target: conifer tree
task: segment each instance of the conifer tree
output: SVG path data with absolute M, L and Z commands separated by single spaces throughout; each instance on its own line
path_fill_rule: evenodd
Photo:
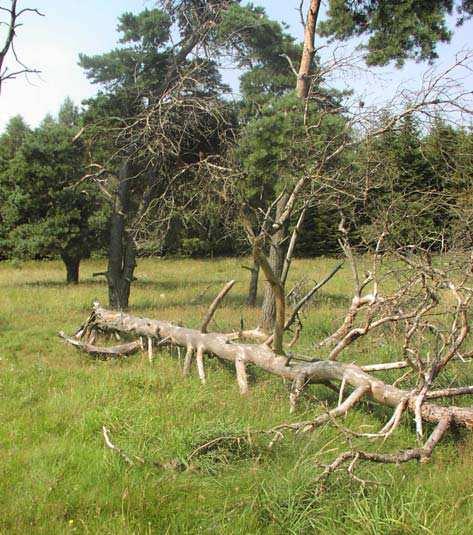
M 3 230 L 2 237 L 2 246 L 9 256 L 15 258 L 48 258 L 58 255 L 65 263 L 68 283 L 77 283 L 79 279 L 79 266 L 81 259 L 89 256 L 92 250 L 97 249 L 102 244 L 105 222 L 104 209 L 96 190 L 92 185 L 82 184 L 80 180 L 85 173 L 85 153 L 83 143 L 73 139 L 77 131 L 77 124 L 61 124 L 49 116 L 38 128 L 25 134 L 22 142 L 11 155 L 0 174 L 0 190 L 2 197 L 0 212 Z M 73 113 L 77 120 L 78 114 L 67 100 L 60 113 L 61 117 Z M 12 134 L 9 128 L 6 135 Z M 15 121 L 16 126 L 20 125 L 19 121 Z

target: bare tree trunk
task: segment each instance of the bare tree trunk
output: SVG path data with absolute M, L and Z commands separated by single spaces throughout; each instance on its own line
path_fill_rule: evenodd
M 251 274 L 247 300 L 246 304 L 251 307 L 255 307 L 256 306 L 258 286 L 259 274 L 259 264 L 254 260 L 253 265 L 250 269 Z
M 283 270 L 285 257 L 288 225 L 284 223 L 271 237 L 271 241 L 269 255 L 269 264 L 275 276 L 280 280 Z M 262 329 L 269 333 L 273 331 L 276 317 L 276 303 L 275 294 L 272 286 L 266 280 L 262 308 Z M 279 220 L 288 202 L 289 194 L 283 194 L 277 204 L 275 220 Z
M 321 2 L 321 0 L 310 0 L 310 4 L 305 25 L 304 40 L 304 44 L 298 76 L 297 85 L 297 94 L 302 99 L 306 99 L 308 95 L 310 87 L 310 71 L 315 52 L 314 46 L 316 25 Z
M 136 250 L 134 242 L 126 228 L 126 217 L 128 212 L 130 201 L 130 188 L 129 165 L 125 160 L 121 166 L 118 180 L 115 205 L 111 220 L 110 241 L 107 276 L 109 291 L 109 306 L 114 309 L 120 310 L 128 307 L 131 283 L 133 279 L 133 275 L 136 264 Z
M 67 277 L 67 284 L 78 284 L 79 280 L 79 273 L 80 257 L 70 256 L 66 254 L 62 254 L 61 257 L 66 267 Z
M 320 0 L 310 0 L 310 4 L 305 25 L 304 43 L 299 70 L 296 88 L 298 96 L 302 99 L 306 99 L 308 95 L 310 87 L 310 72 L 315 50 L 314 51 L 315 32 L 320 5 Z M 284 267 L 285 254 L 288 224 L 281 226 L 274 235 L 273 233 L 270 246 L 269 263 L 274 274 L 278 279 L 282 278 Z M 266 283 L 263 303 L 262 308 L 262 328 L 267 332 L 271 332 L 275 324 L 276 312 L 276 304 L 274 291 L 271 285 Z M 289 198 L 288 194 L 282 196 L 278 203 L 277 207 L 276 220 L 278 220 L 286 207 Z M 298 235 L 294 235 L 294 245 Z M 284 278 L 288 277 L 286 272 Z

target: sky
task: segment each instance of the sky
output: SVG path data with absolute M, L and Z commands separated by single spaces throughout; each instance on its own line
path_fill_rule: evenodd
M 144 8 L 154 6 L 151 0 L 20 0 L 21 7 L 36 7 L 43 13 L 44 18 L 31 13 L 25 16 L 15 42 L 18 55 L 25 64 L 41 71 L 40 75 L 30 75 L 27 81 L 24 77 L 4 83 L 0 97 L 0 133 L 13 115 L 21 114 L 30 126 L 35 127 L 49 113 L 55 115 L 67 95 L 78 105 L 84 99 L 95 94 L 97 87 L 90 84 L 77 63 L 79 53 L 96 54 L 108 51 L 116 45 L 118 35 L 116 31 L 117 17 L 125 11 L 138 12 Z M 347 85 L 353 86 L 363 95 L 363 99 L 371 103 L 379 103 L 389 97 L 400 84 L 415 86 L 429 66 L 409 62 L 401 71 L 392 67 L 371 69 L 362 73 L 358 71 L 335 83 L 340 87 Z M 253 0 L 253 4 L 265 7 L 269 17 L 288 23 L 290 33 L 302 40 L 303 33 L 297 9 L 300 0 Z M 471 21 L 455 31 L 451 44 L 443 44 L 438 47 L 441 63 L 447 65 L 454 61 L 455 53 L 472 46 L 473 25 Z M 233 86 L 237 86 L 238 72 L 226 71 L 223 78 Z M 321 50 L 322 59 L 330 57 L 334 47 L 330 46 Z M 351 42 L 346 48 L 354 48 Z M 6 1 L 0 0 L 0 6 Z

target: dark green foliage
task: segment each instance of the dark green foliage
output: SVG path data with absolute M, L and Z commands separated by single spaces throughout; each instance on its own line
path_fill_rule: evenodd
M 58 116 L 58 124 L 71 128 L 77 128 L 81 124 L 82 120 L 78 109 L 70 98 L 66 97 L 59 111 Z
M 289 61 L 297 66 L 302 49 L 301 45 L 295 42 L 294 38 L 285 31 L 281 24 L 268 18 L 263 8 L 251 5 L 245 6 L 235 4 L 226 11 L 218 30 L 220 39 L 233 58 L 237 66 L 244 71 L 240 78 L 240 89 L 243 99 L 242 105 L 248 115 L 257 113 L 259 107 L 275 96 L 281 96 L 294 88 L 295 80 Z
M 149 102 L 152 94 L 158 92 L 165 79 L 166 67 L 171 60 L 170 33 L 172 21 L 166 13 L 158 9 L 146 9 L 139 14 L 125 13 L 119 17 L 117 30 L 120 34 L 119 45 L 109 52 L 91 56 L 79 54 L 79 64 L 84 70 L 89 81 L 101 87 L 96 96 L 85 101 L 86 108 L 84 118 L 94 145 L 97 141 L 101 149 L 93 152 L 95 162 L 105 163 L 116 150 L 116 131 L 124 126 L 127 120 L 134 117 L 142 111 L 144 102 Z M 116 172 L 119 167 L 113 166 Z
M 299 238 L 296 245 L 295 254 L 299 257 L 307 257 L 331 255 L 339 252 L 339 234 L 338 229 L 339 216 L 336 205 L 327 203 L 308 208 L 304 221 Z
M 179 48 L 192 41 L 191 20 L 205 24 L 214 17 L 214 21 L 205 42 L 213 60 L 199 58 L 179 64 L 181 73 L 193 68 L 190 85 L 182 88 L 181 105 L 165 111 L 166 122 L 150 126 L 150 122 L 137 123 L 136 133 L 129 131 L 127 135 L 135 135 L 138 140 L 134 157 L 138 168 L 153 168 L 151 183 L 142 174 L 132 183 L 137 207 L 140 198 L 151 186 L 155 213 L 164 214 L 172 210 L 169 224 L 159 217 L 150 222 L 140 232 L 142 254 L 168 252 L 189 255 L 235 254 L 244 242 L 241 231 L 236 235 L 234 222 L 228 227 L 232 214 L 222 215 L 222 201 L 208 191 L 208 178 L 202 175 L 199 164 L 202 159 L 221 156 L 235 135 L 238 139 L 237 158 L 242 165 L 244 178 L 238 185 L 242 196 L 249 199 L 254 207 L 264 206 L 285 186 L 313 166 L 327 136 L 332 135 L 342 126 L 344 120 L 331 116 L 326 117 L 321 128 L 313 130 L 308 138 L 303 122 L 304 107 L 294 95 L 295 77 L 290 62 L 297 67 L 301 48 L 279 23 L 268 19 L 263 9 L 252 5 L 244 6 L 237 2 L 180 2 L 163 2 L 161 10 L 147 10 L 139 15 L 126 14 L 120 17 L 121 46 L 108 54 L 91 57 L 81 56 L 81 63 L 91 80 L 102 85 L 105 90 L 93 101 L 89 101 L 88 120 L 118 116 L 126 119 L 146 111 L 140 109 L 143 95 L 151 105 L 160 95 L 169 73 L 169 64 L 178 60 Z M 229 58 L 244 71 L 241 77 L 242 100 L 234 106 L 219 99 L 226 89 L 221 82 L 217 67 L 222 57 L 226 62 Z M 180 32 L 182 41 L 176 49 L 167 40 L 170 28 Z M 130 64 L 115 68 L 116 56 L 130 58 Z M 309 111 L 309 120 L 316 120 L 321 110 L 314 105 Z M 337 105 L 338 94 L 327 95 L 327 105 Z M 206 106 L 196 108 L 192 99 L 203 99 Z M 162 31 L 149 26 L 151 20 L 163 26 Z M 164 193 L 173 197 L 171 202 L 163 198 Z M 224 3 L 229 9 L 218 12 Z M 169 182 L 173 184 L 172 192 L 168 190 Z M 163 137 L 172 141 L 163 144 Z
M 123 34 L 120 43 L 136 43 L 140 45 L 143 50 L 148 50 L 152 52 L 156 49 L 159 49 L 162 45 L 168 41 L 171 27 L 171 20 L 169 16 L 163 12 L 157 9 L 151 10 L 146 9 L 137 15 L 128 12 L 123 14 L 119 19 L 119 23 L 117 30 Z
M 453 32 L 448 28 L 447 18 L 455 9 L 461 22 L 473 13 L 473 3 L 469 0 L 360 0 L 329 0 L 327 19 L 318 25 L 318 29 L 321 34 L 335 39 L 344 40 L 366 34 L 370 37 L 366 45 L 367 51 L 366 62 L 371 65 L 385 65 L 394 60 L 399 68 L 409 59 L 413 59 L 417 61 L 432 60 L 438 57 L 436 47 L 439 42 L 449 42 Z
M 247 178 L 247 195 L 256 205 L 265 203 L 275 195 L 276 191 L 281 190 L 285 181 L 296 179 L 306 165 L 307 147 L 304 142 L 303 105 L 295 95 L 291 94 L 280 98 L 274 98 L 262 109 L 260 115 L 246 125 L 240 136 L 238 155 L 242 168 Z
M 171 21 L 167 15 L 158 9 L 146 10 L 137 15 L 128 12 L 120 16 L 117 29 L 122 35 L 119 42 L 122 46 L 114 49 L 108 53 L 92 56 L 80 54 L 80 64 L 93 84 L 101 84 L 110 92 L 125 88 L 136 93 L 150 84 L 157 85 L 163 76 L 164 67 L 168 58 L 166 51 L 170 34 Z
M 146 9 L 136 15 L 127 12 L 120 16 L 117 30 L 121 35 L 119 42 L 120 46 L 107 53 L 91 56 L 80 54 L 80 65 L 86 72 L 87 77 L 95 84 L 101 85 L 103 89 L 98 95 L 102 100 L 99 104 L 104 105 L 103 99 L 104 95 L 116 102 L 127 103 L 128 114 L 140 112 L 143 106 L 142 98 L 148 99 L 148 104 L 160 96 L 165 87 L 165 83 L 171 81 L 169 75 L 175 64 L 181 69 L 192 68 L 196 87 L 192 87 L 192 91 L 206 93 L 225 92 L 228 88 L 221 84 L 221 78 L 213 61 L 199 57 L 192 59 L 178 57 L 180 50 L 184 47 L 187 34 L 192 28 L 188 26 L 191 22 L 193 11 L 186 12 L 186 24 L 180 19 L 180 14 L 171 9 Z M 181 36 L 183 40 L 177 47 L 173 40 L 176 36 L 172 34 L 180 20 L 181 24 Z M 173 3 L 167 2 L 168 7 Z M 122 114 L 117 117 L 125 118 Z M 89 105 L 94 101 L 88 101 Z
M 101 162 L 117 174 L 121 157 L 120 144 L 130 138 L 122 135 L 117 143 L 116 133 L 159 98 L 178 60 L 180 73 L 193 72 L 180 91 L 184 100 L 201 99 L 205 104 L 198 113 L 185 106 L 167 110 L 165 130 L 145 130 L 141 122 L 133 133 L 139 141 L 133 161 L 135 177 L 131 184 L 129 225 L 144 198 L 154 204 L 152 221 L 142 220 L 140 255 L 161 253 L 191 256 L 208 256 L 246 252 L 244 235 L 237 223 L 235 205 L 229 208 L 214 191 L 201 160 L 219 158 L 236 139 L 239 195 L 256 210 L 266 208 L 283 188 L 314 169 L 329 138 L 342 143 L 343 114 L 332 111 L 340 107 L 341 95 L 318 87 L 316 93 L 324 97 L 305 109 L 293 92 L 296 80 L 290 61 L 297 70 L 301 47 L 283 25 L 268 18 L 263 8 L 227 0 L 158 2 L 158 8 L 123 14 L 118 20 L 119 44 L 110 52 L 94 56 L 80 55 L 80 62 L 90 80 L 101 87 L 97 96 L 87 102 L 86 112 L 81 117 L 71 101 L 66 99 L 57 120 L 48 115 L 34 134 L 19 116 L 12 119 L 0 141 L 0 239 L 3 256 L 41 257 L 60 254 L 60 243 L 85 256 L 101 241 L 104 224 L 100 198 L 93 187 L 82 182 L 79 191 L 62 187 L 79 179 L 84 172 L 85 149 L 81 142 L 70 143 L 80 126 L 88 126 L 83 138 L 93 162 Z M 428 244 L 472 242 L 461 216 L 471 204 L 472 135 L 466 131 L 454 129 L 439 119 L 427 133 L 409 119 L 399 128 L 363 145 L 362 149 L 339 158 L 322 170 L 321 182 L 342 168 L 358 176 L 376 168 L 374 181 L 364 202 L 359 200 L 346 210 L 359 232 L 369 240 L 376 215 L 391 207 L 391 214 L 401 214 L 396 240 L 417 240 L 422 232 Z M 472 1 L 420 1 L 330 0 L 327 20 L 317 24 L 322 34 L 339 39 L 368 35 L 368 63 L 382 65 L 394 59 L 400 66 L 407 59 L 435 59 L 437 43 L 450 39 L 446 15 L 457 13 L 459 24 L 473 12 Z M 296 253 L 302 255 L 326 254 L 337 250 L 338 212 L 334 196 L 319 196 L 307 212 Z M 221 81 L 219 65 L 230 61 L 241 69 L 240 100 L 232 104 L 221 97 L 228 89 Z M 205 25 L 206 38 L 198 54 L 183 60 L 179 54 L 194 42 Z M 306 125 L 318 123 L 322 111 L 329 111 L 318 128 L 306 129 Z M 162 144 L 163 134 L 179 142 Z M 56 177 L 54 189 L 47 183 L 50 176 Z M 53 209 L 43 202 L 51 194 Z M 36 188 L 39 201 L 30 200 Z M 175 186 L 169 197 L 168 184 Z M 24 139 L 28 144 L 20 151 Z
M 424 132 L 412 116 L 407 116 L 396 129 L 389 130 L 377 138 L 366 143 L 359 151 L 359 170 L 373 177 L 367 186 L 365 203 L 359 206 L 356 225 L 363 228 L 362 234 L 368 241 L 378 235 L 382 225 L 389 229 L 389 240 L 398 246 L 417 245 L 434 250 L 446 247 L 465 247 L 468 242 L 463 231 L 463 238 L 458 239 L 458 232 L 462 227 L 465 232 L 469 226 L 464 219 L 467 213 L 465 209 L 471 192 L 471 172 L 473 168 L 471 153 L 471 135 L 446 124 L 443 120 L 437 119 L 428 131 Z
M 368 144 L 365 165 L 376 169 L 373 173 L 375 183 L 371 184 L 371 188 L 363 208 L 364 216 L 377 223 L 369 229 L 374 232 L 373 240 L 379 235 L 380 229 L 379 225 L 389 225 L 389 239 L 398 244 L 416 244 L 427 246 L 438 242 L 440 208 L 436 202 L 436 178 L 429 163 L 422 154 L 421 137 L 419 127 L 411 116 L 407 116 L 397 129 L 391 129 Z M 371 232 L 366 233 L 369 242 Z
M 18 115 L 11 118 L 6 127 L 5 131 L 0 138 L 0 169 L 4 169 L 10 159 L 13 158 L 21 146 L 25 138 L 30 131 L 22 116 Z
M 0 207 L 4 206 L 9 192 L 2 177 L 10 162 L 19 150 L 30 130 L 28 126 L 19 114 L 10 120 L 4 132 L 0 137 Z M 6 236 L 8 231 L 6 222 L 3 217 L 1 207 L 0 210 L 0 261 L 8 256 L 6 244 Z
M 265 211 L 283 189 L 288 188 L 303 175 L 312 172 L 327 145 L 328 139 L 334 139 L 334 147 L 344 139 L 339 136 L 344 123 L 343 117 L 332 114 L 323 115 L 329 108 L 334 109 L 340 104 L 340 95 L 335 91 L 328 91 L 319 84 L 315 91 L 322 97 L 318 103 L 310 102 L 307 108 L 295 94 L 296 77 L 294 73 L 298 66 L 303 47 L 287 32 L 284 26 L 268 18 L 263 8 L 250 6 L 234 5 L 226 12 L 219 30 L 233 52 L 233 57 L 243 72 L 240 78 L 239 126 L 236 152 L 237 166 L 242 172 L 242 179 L 238 184 L 243 200 L 256 210 Z M 304 226 L 304 245 L 298 250 L 307 254 L 326 252 L 334 245 L 332 240 L 320 233 L 333 235 L 334 218 L 328 215 L 331 209 L 327 203 L 324 207 L 319 201 L 311 210 Z M 318 128 L 306 128 L 311 124 L 316 124 L 320 120 Z M 314 58 L 313 70 L 317 71 L 317 58 Z M 313 220 L 316 212 L 318 221 Z
M 88 184 L 81 183 L 80 179 L 85 173 L 85 160 L 84 147 L 80 141 L 72 141 L 77 129 L 69 122 L 77 120 L 78 116 L 70 101 L 66 101 L 65 105 L 61 110 L 59 123 L 48 117 L 37 130 L 26 133 L 22 143 L 9 160 L 0 174 L 0 190 L 3 201 L 0 208 L 3 231 L 2 236 L 2 248 L 11 258 L 42 258 L 60 255 L 66 263 L 70 260 L 80 261 L 103 243 L 104 213 L 95 188 Z
M 472 227 L 473 223 L 473 133 L 464 129 L 455 129 L 439 117 L 434 123 L 424 141 L 423 153 L 428 161 L 434 174 L 444 185 L 444 195 L 447 206 L 449 224 L 446 239 L 449 246 L 456 247 L 463 249 L 472 247 L 473 241 Z
M 204 253 L 211 254 L 215 251 L 215 244 L 222 242 L 222 237 L 209 236 L 210 229 L 224 226 L 212 222 L 217 205 L 208 200 L 208 176 L 203 176 L 199 166 L 201 161 L 223 152 L 222 146 L 235 123 L 235 115 L 230 104 L 220 98 L 229 88 L 222 83 L 215 59 L 209 59 L 211 49 L 217 53 L 213 26 L 202 42 L 209 55 L 194 56 L 185 54 L 187 49 L 191 50 L 195 39 L 203 39 L 199 25 L 189 26 L 192 21 L 206 24 L 212 21 L 212 6 L 217 7 L 218 2 L 166 2 L 162 9 L 146 10 L 138 15 L 126 14 L 121 16 L 118 29 L 121 33 L 120 47 L 107 54 L 91 57 L 81 56 L 81 64 L 86 70 L 89 78 L 103 87 L 97 98 L 88 102 L 87 123 L 95 123 L 96 136 L 103 145 L 107 139 L 109 148 L 104 147 L 98 161 L 106 162 L 107 167 L 116 171 L 120 159 L 125 157 L 134 163 L 134 176 L 130 183 L 130 209 L 127 214 L 128 225 L 132 225 L 138 209 L 147 205 L 153 205 L 153 213 L 150 219 L 138 217 L 140 228 L 138 232 L 140 253 L 150 254 L 169 250 L 182 253 L 178 239 L 187 239 L 186 254 Z M 153 113 L 153 107 L 167 89 L 173 97 L 163 102 L 160 111 Z M 118 137 L 117 133 L 126 124 L 130 125 L 125 135 Z M 180 32 L 181 42 L 175 46 L 176 32 Z M 187 235 L 189 226 L 194 226 L 194 233 Z M 121 57 L 129 61 L 128 65 L 121 65 Z M 165 239 L 169 229 L 173 239 Z
M 313 103 L 306 107 L 293 91 L 281 97 L 273 98 L 260 110 L 260 114 L 242 129 L 237 153 L 244 178 L 241 186 L 250 205 L 256 209 L 261 208 L 265 211 L 267 207 L 284 188 L 290 188 L 303 174 L 314 173 L 330 140 L 332 150 L 347 140 L 347 134 L 343 133 L 344 119 L 341 115 L 325 114 L 323 109 Z M 334 215 L 335 204 L 325 196 L 319 196 L 314 199 L 305 221 L 298 250 L 299 254 L 311 255 L 332 252 L 336 246 L 337 232 L 336 234 L 337 219 Z M 342 164 L 341 158 L 335 158 L 332 162 L 316 172 L 320 173 L 329 173 Z M 318 124 L 317 128 L 308 129 L 305 124 Z

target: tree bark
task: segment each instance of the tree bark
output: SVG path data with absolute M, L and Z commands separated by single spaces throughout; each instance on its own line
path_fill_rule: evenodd
M 283 224 L 271 237 L 269 257 L 269 264 L 276 278 L 280 279 L 283 271 L 285 257 L 287 236 L 287 224 Z M 273 331 L 276 317 L 276 302 L 274 290 L 270 283 L 266 280 L 262 308 L 262 321 L 261 326 L 263 330 L 269 333 Z M 276 219 L 278 221 L 288 202 L 289 194 L 284 194 L 278 202 L 276 209 Z
M 66 275 L 67 284 L 79 284 L 79 268 L 81 259 L 79 257 L 71 256 L 62 253 L 61 257 L 66 267 L 67 277 Z
M 305 99 L 308 97 L 310 86 L 310 72 L 315 52 L 314 46 L 315 38 L 315 32 L 321 1 L 322 0 L 310 0 L 310 4 L 305 24 L 304 41 L 304 45 L 299 70 L 297 82 L 297 94 L 301 99 Z
M 91 343 L 83 342 L 74 337 L 69 337 L 62 331 L 57 334 L 67 342 L 72 345 L 83 350 L 84 351 L 93 356 L 100 357 L 114 357 L 127 356 L 138 351 L 139 350 L 144 348 L 142 340 L 140 339 L 136 341 L 111 347 L 104 347 L 96 346 Z
M 119 310 L 128 308 L 131 284 L 136 264 L 136 248 L 133 240 L 126 228 L 127 218 L 130 202 L 130 180 L 129 166 L 128 162 L 124 161 L 121 166 L 116 191 L 115 205 L 111 220 L 110 240 L 107 275 L 109 294 L 109 305 L 112 309 Z

